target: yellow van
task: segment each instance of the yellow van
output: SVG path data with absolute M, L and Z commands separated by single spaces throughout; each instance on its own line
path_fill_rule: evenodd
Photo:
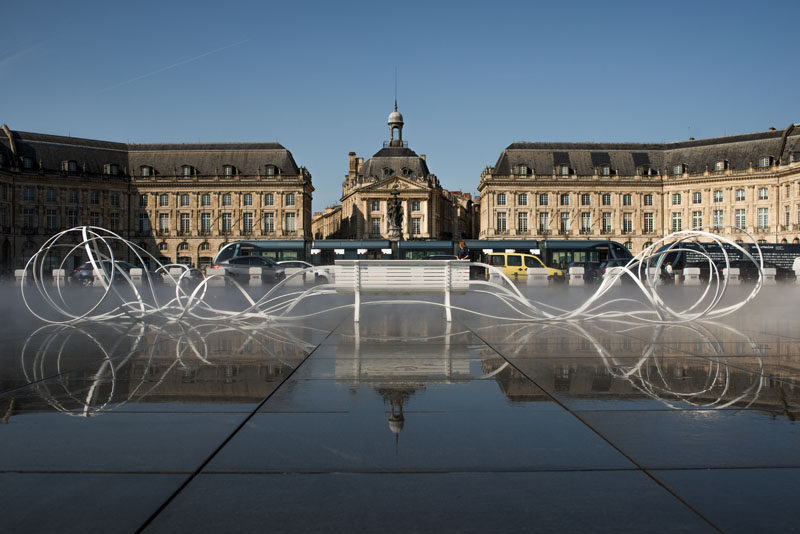
M 504 274 L 513 280 L 523 280 L 527 279 L 527 268 L 548 268 L 548 277 L 562 277 L 563 273 L 561 270 L 548 267 L 536 256 L 530 254 L 518 253 L 490 253 L 486 262 L 490 265 L 502 268 Z

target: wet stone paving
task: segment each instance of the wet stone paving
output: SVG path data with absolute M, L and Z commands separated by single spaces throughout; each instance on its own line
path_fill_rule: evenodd
M 658 325 L 634 321 L 508 322 L 457 312 L 449 325 L 440 308 L 409 305 L 366 306 L 357 325 L 350 309 L 287 324 L 151 323 L 118 321 L 107 324 L 44 325 L 24 318 L 24 307 L 12 305 L 5 311 L 0 380 L 0 483 L 5 502 L 1 532 L 348 531 L 415 532 L 599 531 L 710 532 L 794 531 L 800 528 L 796 491 L 800 484 L 800 322 L 796 288 L 766 288 L 752 306 L 721 321 Z

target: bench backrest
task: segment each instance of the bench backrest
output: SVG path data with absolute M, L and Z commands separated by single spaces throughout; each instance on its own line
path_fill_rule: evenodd
M 469 286 L 469 262 L 456 260 L 336 260 L 334 267 L 335 274 L 334 279 L 337 292 L 353 293 L 358 283 L 359 290 L 363 292 L 426 293 L 444 293 L 448 285 L 451 291 L 466 291 Z

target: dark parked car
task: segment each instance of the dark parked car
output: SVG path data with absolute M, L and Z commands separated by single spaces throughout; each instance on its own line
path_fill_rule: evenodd
M 261 277 L 263 282 L 279 282 L 285 278 L 284 267 L 279 265 L 273 260 L 269 258 L 260 256 L 241 256 L 231 258 L 213 265 L 211 269 L 224 269 L 226 275 L 231 277 L 242 283 L 247 283 L 250 276 L 249 272 L 250 268 L 256 267 L 261 269 Z
M 85 262 L 68 274 L 67 279 L 68 283 L 76 285 L 89 286 L 93 286 L 94 280 L 93 268 L 91 262 Z M 118 260 L 114 262 L 114 267 L 126 273 L 137 266 L 124 261 Z M 110 276 L 112 269 L 112 261 L 105 260 L 100 262 L 104 271 Z M 161 282 L 161 276 L 150 270 L 150 277 L 155 281 Z M 114 278 L 116 282 L 122 282 L 126 279 L 119 273 L 115 273 Z

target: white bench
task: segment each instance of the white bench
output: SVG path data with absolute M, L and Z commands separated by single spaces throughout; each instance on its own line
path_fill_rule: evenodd
M 450 296 L 452 292 L 465 292 L 469 287 L 469 262 L 457 260 L 336 260 L 334 267 L 334 287 L 339 294 L 354 294 L 355 298 L 354 322 L 359 322 L 361 294 L 444 294 L 447 321 L 451 322 Z

